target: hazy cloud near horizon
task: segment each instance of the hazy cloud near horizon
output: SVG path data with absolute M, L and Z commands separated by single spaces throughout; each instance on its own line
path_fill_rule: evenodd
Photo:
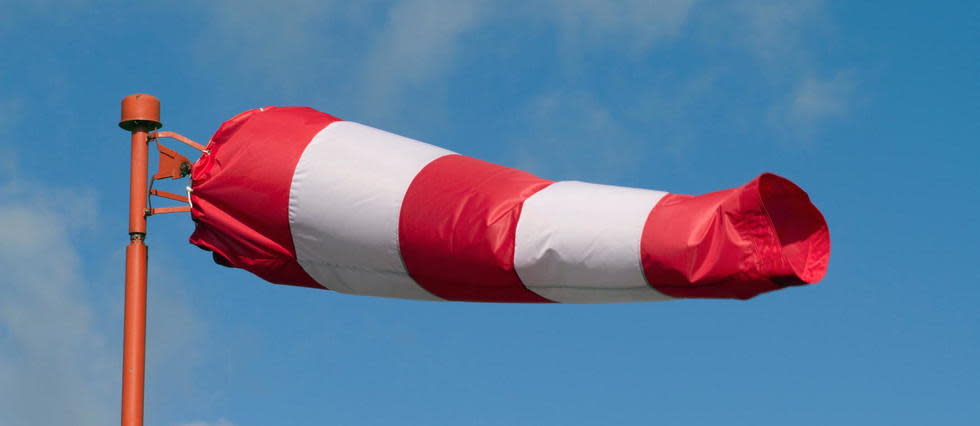
M 108 312 L 121 319 L 122 252 L 93 257 L 82 252 L 80 243 L 100 228 L 97 190 L 85 187 L 45 185 L 23 177 L 13 157 L 6 157 L 0 168 L 0 280 L 0 384 L 0 424 L 15 426 L 68 424 L 82 426 L 111 424 L 118 421 L 121 353 L 121 330 L 115 322 L 107 322 Z M 155 285 L 149 288 L 153 303 L 148 312 L 149 333 L 147 371 L 155 379 L 148 382 L 148 392 L 172 393 L 183 385 L 179 380 L 188 376 L 199 360 L 196 354 L 204 348 L 204 326 L 182 297 L 166 287 L 175 280 L 173 274 L 151 265 Z M 107 300 L 98 296 L 111 293 L 120 297 Z M 228 426 L 232 424 L 222 419 L 215 425 Z M 113 260 L 103 264 L 96 259 Z
M 0 382 L 0 423 L 7 425 L 66 424 L 89 425 L 111 424 L 116 420 L 117 382 L 105 380 L 118 375 L 117 364 L 119 358 L 111 337 L 98 326 L 87 286 L 92 285 L 84 279 L 82 260 L 69 235 L 92 225 L 94 216 L 75 215 L 65 210 L 65 205 L 83 212 L 95 212 L 95 197 L 91 191 L 82 191 L 81 196 L 62 188 L 52 188 L 16 178 L 7 166 L 0 181 L 0 267 L 3 273 L 0 282 Z

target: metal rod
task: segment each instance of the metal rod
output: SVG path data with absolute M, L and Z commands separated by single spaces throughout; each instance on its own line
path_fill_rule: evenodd
M 203 152 L 207 152 L 206 147 L 178 133 L 174 132 L 166 131 L 160 132 L 154 132 L 149 134 L 150 139 L 167 138 L 171 138 L 179 141 L 187 145 L 199 150 Z
M 191 206 L 176 206 L 172 207 L 162 207 L 149 209 L 148 216 L 160 214 L 173 213 L 182 213 L 191 211 Z
M 151 195 L 157 196 L 186 203 L 189 202 L 187 197 L 169 192 L 157 189 L 153 189 L 149 191 Z

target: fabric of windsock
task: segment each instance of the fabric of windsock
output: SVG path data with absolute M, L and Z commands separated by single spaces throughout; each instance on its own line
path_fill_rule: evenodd
M 766 172 L 742 186 L 697 196 L 573 181 L 550 181 L 519 170 L 497 165 L 303 107 L 266 107 L 245 112 L 224 123 L 208 143 L 207 151 L 193 167 L 190 199 L 196 228 L 189 241 L 211 252 L 219 264 L 245 269 L 268 281 L 362 295 L 412 299 L 483 302 L 592 303 L 670 300 L 676 298 L 750 298 L 765 292 L 820 281 L 826 271 L 831 250 L 827 225 L 804 191 L 785 178 Z

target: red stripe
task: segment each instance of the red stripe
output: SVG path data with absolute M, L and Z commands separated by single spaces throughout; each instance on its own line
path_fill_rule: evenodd
M 217 263 L 245 269 L 270 282 L 318 288 L 323 288 L 304 271 L 297 262 L 288 219 L 288 202 L 293 173 L 303 151 L 314 136 L 329 124 L 340 119 L 306 107 L 267 107 L 244 112 L 224 123 L 213 136 L 207 147 L 210 153 L 202 156 L 193 167 L 191 200 L 193 205 L 192 216 L 197 224 L 189 242 L 214 253 Z
M 448 300 L 492 302 L 522 302 L 541 303 L 550 301 L 525 288 L 515 270 L 513 261 L 516 225 L 525 199 L 553 182 L 522 171 L 508 168 L 460 155 L 450 155 L 435 160 L 424 168 L 411 183 L 402 205 L 399 224 L 399 242 L 406 269 L 414 280 L 433 294 Z
M 829 231 L 822 215 L 813 205 L 804 191 L 790 181 L 768 172 L 741 187 L 695 196 L 669 194 L 651 211 L 644 229 L 641 244 L 641 257 L 645 275 L 649 283 L 659 291 L 672 297 L 689 298 L 730 298 L 745 299 L 790 285 L 800 285 L 819 281 L 826 271 L 830 253 Z

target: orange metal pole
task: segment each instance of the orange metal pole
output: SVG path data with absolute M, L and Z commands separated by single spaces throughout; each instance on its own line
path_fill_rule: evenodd
M 159 100 L 153 96 L 142 94 L 126 96 L 122 101 L 122 118 L 118 126 L 131 132 L 131 156 L 129 222 L 129 233 L 130 241 L 126 253 L 125 300 L 123 355 L 121 426 L 143 426 L 143 409 L 146 325 L 147 261 L 147 247 L 144 242 L 146 234 L 146 214 L 148 159 L 148 133 L 160 127 L 159 110 Z
M 121 422 L 121 426 L 142 426 L 143 420 L 145 348 L 146 334 L 146 290 L 147 248 L 142 241 L 133 239 L 127 247 L 126 254 L 126 284 L 124 330 L 124 341 Z

